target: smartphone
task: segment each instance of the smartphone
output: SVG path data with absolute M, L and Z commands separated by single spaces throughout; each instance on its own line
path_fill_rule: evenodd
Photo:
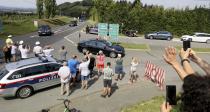
M 177 104 L 176 97 L 176 85 L 166 85 L 166 102 L 170 103 L 168 104 L 171 105 L 176 105 Z
M 183 43 L 183 48 L 185 52 L 188 48 L 191 48 L 191 42 L 188 40 L 184 40 Z

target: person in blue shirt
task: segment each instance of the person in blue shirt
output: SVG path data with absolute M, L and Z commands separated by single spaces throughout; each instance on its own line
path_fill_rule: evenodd
M 77 69 L 80 62 L 77 60 L 77 56 L 75 54 L 74 56 L 73 54 L 72 59 L 68 60 L 68 66 L 70 69 L 70 73 L 71 71 L 73 82 L 73 86 L 75 84 L 76 80 Z

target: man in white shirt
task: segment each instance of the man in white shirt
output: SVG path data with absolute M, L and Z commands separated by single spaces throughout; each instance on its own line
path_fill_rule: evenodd
M 71 76 L 69 67 L 67 66 L 67 62 L 64 62 L 62 67 L 59 69 L 58 74 L 60 76 L 61 82 L 61 95 L 64 95 L 64 93 L 66 90 L 67 95 L 70 95 L 70 88 L 69 90 Z M 64 89 L 65 87 L 65 90 Z
M 18 50 L 20 51 L 23 47 L 23 45 L 24 41 L 22 39 L 19 43 Z
M 52 51 L 54 51 L 54 49 L 52 47 L 48 46 L 46 46 L 43 51 L 44 55 L 44 56 L 48 57 L 52 57 Z
M 86 57 L 82 60 L 82 62 L 79 66 L 79 70 L 81 74 L 82 85 L 82 89 L 85 89 L 83 88 L 87 89 L 88 87 L 88 76 L 90 73 L 90 71 L 88 67 L 90 62 L 90 57 L 88 54 L 88 61 Z
M 39 57 L 37 56 L 43 52 L 41 45 L 40 47 L 40 42 L 38 40 L 35 44 L 35 48 L 34 46 L 33 51 L 34 52 L 36 57 Z
M 26 45 L 25 46 L 24 44 L 22 49 L 20 49 L 21 55 L 21 59 L 25 59 L 29 58 L 29 53 L 30 49 L 29 45 L 27 48 Z

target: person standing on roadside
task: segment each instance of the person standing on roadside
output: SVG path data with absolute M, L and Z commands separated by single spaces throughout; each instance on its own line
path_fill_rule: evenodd
M 72 59 L 68 60 L 68 66 L 70 69 L 70 70 L 72 77 L 73 81 L 73 85 L 75 85 L 76 81 L 77 73 L 77 68 L 79 64 L 79 60 L 78 62 L 77 57 L 78 56 L 74 55 L 73 54 Z
M 60 57 L 60 61 L 66 61 L 67 51 L 65 47 L 66 46 L 61 46 L 61 49 L 59 51 Z
M 6 44 L 13 44 L 13 40 L 10 38 L 14 37 L 11 35 L 10 34 L 6 40 Z
M 14 44 L 12 44 L 11 49 L 11 53 L 14 63 L 16 61 L 17 51 L 18 50 L 17 45 L 15 42 Z
M 49 46 L 45 46 L 43 50 L 44 56 L 48 57 L 52 57 L 52 53 L 54 50 L 54 48 L 48 45 Z
M 89 77 L 87 76 L 91 73 L 90 72 L 88 68 L 90 62 L 90 58 L 88 55 L 88 60 L 85 58 L 83 58 L 82 62 L 79 66 L 79 70 L 81 75 L 82 85 L 82 89 L 88 89 L 88 81 Z
M 111 63 L 109 62 L 108 61 L 107 65 L 106 69 L 105 67 L 103 71 L 104 75 L 104 79 L 103 77 L 104 81 L 103 79 L 104 86 L 103 93 L 102 92 L 101 97 L 105 97 L 104 98 L 108 95 L 109 98 L 111 96 L 111 92 L 112 78 L 113 74 L 114 75 L 113 71 L 111 67 Z
M 35 55 L 36 58 L 37 56 L 38 58 L 39 54 L 43 53 L 43 50 L 41 46 L 40 47 L 40 42 L 38 40 L 35 44 L 35 48 L 34 46 L 33 51 Z
M 90 62 L 88 67 L 90 71 L 90 75 L 89 75 L 91 79 L 94 75 L 93 74 L 93 70 L 96 64 L 95 59 L 92 55 L 92 53 L 89 53 L 90 61 Z
M 21 55 L 21 59 L 25 59 L 29 58 L 30 46 L 26 45 L 28 46 L 24 45 L 23 46 L 21 50 L 20 49 Z
M 3 50 L 5 58 L 5 63 L 11 62 L 11 56 L 12 58 L 11 53 L 11 43 L 6 44 L 3 48 Z
M 118 56 L 115 62 L 116 63 L 115 68 L 115 76 L 116 74 L 115 80 L 117 81 L 119 80 L 117 79 L 122 80 L 123 70 L 123 60 L 120 53 L 119 55 L 118 53 Z
M 130 83 L 136 82 L 138 77 L 137 74 L 137 67 L 139 64 L 139 63 L 136 57 L 133 57 L 131 62 L 130 75 Z
M 99 54 L 98 53 L 96 59 L 97 57 L 97 63 L 98 75 L 100 76 L 101 75 L 104 68 L 105 56 L 101 50 L 100 49 Z
M 23 47 L 23 45 L 24 41 L 22 39 L 19 43 L 18 50 L 20 51 Z
M 70 93 L 70 83 L 71 75 L 69 67 L 67 66 L 67 62 L 63 62 L 63 66 L 59 69 L 58 74 L 60 76 L 61 84 L 61 95 L 64 95 L 65 94 L 65 90 L 66 92 L 69 97 Z

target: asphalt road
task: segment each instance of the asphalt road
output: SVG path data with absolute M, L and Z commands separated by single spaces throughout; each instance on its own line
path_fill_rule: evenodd
M 120 38 L 120 42 L 139 43 L 145 43 L 149 45 L 151 50 L 148 52 L 132 50 L 126 50 L 126 55 L 124 58 L 125 71 L 129 71 L 129 65 L 130 61 L 133 56 L 140 58 L 141 62 L 139 70 L 139 73 L 144 74 L 144 66 L 146 61 L 149 60 L 165 69 L 166 71 L 166 84 L 176 84 L 180 86 L 181 81 L 174 70 L 164 62 L 162 56 L 165 46 L 171 46 L 182 45 L 182 42 L 178 41 L 153 40 L 148 40 L 141 38 Z M 35 112 L 40 111 L 41 109 L 50 107 L 62 103 L 62 100 L 58 100 L 66 97 L 60 96 L 60 87 L 53 87 L 37 92 L 32 96 L 26 99 L 22 99 L 14 98 L 6 99 L 0 98 L 0 104 L 1 112 L 28 112 L 26 111 Z M 34 45 L 35 41 L 40 41 L 42 45 L 46 45 L 51 44 L 55 49 L 55 51 L 59 49 L 61 45 L 67 46 L 68 54 L 68 58 L 70 58 L 72 54 L 77 54 L 81 60 L 82 54 L 77 52 L 76 45 L 78 41 L 79 43 L 78 33 L 81 29 L 86 23 L 80 23 L 78 27 L 73 27 L 71 28 L 66 25 L 58 28 L 54 29 L 55 34 L 53 36 L 45 37 L 37 37 L 37 33 L 33 33 L 14 38 L 15 41 L 24 40 L 24 42 L 30 45 Z M 70 98 L 80 97 L 79 96 L 93 93 L 93 92 L 101 90 L 102 82 L 98 81 L 91 85 L 91 86 L 87 91 L 83 92 L 79 89 L 74 90 L 74 91 L 70 96 Z M 82 33 L 82 37 L 81 40 L 92 38 L 96 38 L 96 35 L 93 35 Z M 192 46 L 197 47 L 209 47 L 209 45 L 204 43 L 192 43 Z M 198 54 L 203 58 L 208 61 L 208 54 Z M 118 84 L 123 84 L 127 83 L 128 79 L 126 79 Z M 114 59 L 107 58 L 106 61 L 114 62 Z M 201 71 L 197 66 L 193 64 L 196 70 Z M 55 57 L 57 57 L 58 53 L 54 53 Z M 158 90 L 153 90 L 156 91 Z

